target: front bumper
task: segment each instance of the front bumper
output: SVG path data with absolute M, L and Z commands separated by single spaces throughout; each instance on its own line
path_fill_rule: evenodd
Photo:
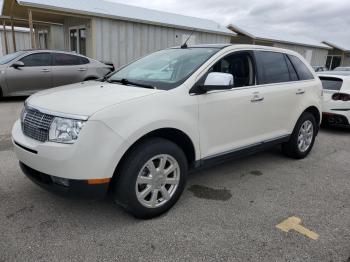
M 97 121 L 87 121 L 81 132 L 78 140 L 73 144 L 62 144 L 51 142 L 40 142 L 32 139 L 24 135 L 22 131 L 20 121 L 16 121 L 12 131 L 12 139 L 14 146 L 14 150 L 19 161 L 36 171 L 56 177 L 74 180 L 81 180 L 104 179 L 112 178 L 117 164 L 119 160 L 116 156 L 123 141 L 115 132 L 101 122 Z
M 95 185 L 91 185 L 85 180 L 75 180 L 69 179 L 65 180 L 66 185 L 61 184 L 56 181 L 57 177 L 55 177 L 45 174 L 33 169 L 21 162 L 20 163 L 20 167 L 24 174 L 31 180 L 36 184 L 48 191 L 52 192 L 58 195 L 66 197 L 80 198 L 99 199 L 105 197 L 108 191 L 108 183 Z

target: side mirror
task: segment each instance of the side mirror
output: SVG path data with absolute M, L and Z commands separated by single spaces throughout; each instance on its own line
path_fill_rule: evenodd
M 191 93 L 198 94 L 202 94 L 215 90 L 228 90 L 233 88 L 234 86 L 234 78 L 232 74 L 225 73 L 211 72 L 213 73 L 209 73 L 204 83 L 204 85 L 197 85 L 192 88 L 190 92 Z
M 16 69 L 21 68 L 19 67 L 24 67 L 25 66 L 23 62 L 19 61 L 15 61 L 17 62 L 14 62 L 11 66 L 15 68 Z
M 232 74 L 225 73 L 221 73 L 213 72 L 214 73 L 210 73 L 207 77 L 204 84 L 204 88 L 208 88 L 208 91 L 211 90 L 231 89 L 232 88 L 234 83 L 234 79 Z

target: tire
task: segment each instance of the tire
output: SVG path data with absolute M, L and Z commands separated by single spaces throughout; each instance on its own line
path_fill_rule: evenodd
M 311 151 L 313 147 L 317 133 L 317 124 L 314 115 L 308 112 L 304 112 L 297 122 L 292 134 L 290 140 L 282 145 L 282 152 L 287 156 L 296 159 L 302 159 L 306 157 Z M 303 128 L 309 129 L 310 123 L 312 130 L 312 135 L 306 131 L 301 134 Z M 304 138 L 299 138 L 300 135 L 301 137 L 304 133 Z M 303 145 L 301 141 L 305 141 Z
M 186 157 L 182 149 L 175 144 L 168 140 L 160 138 L 152 138 L 143 142 L 137 146 L 128 154 L 121 167 L 117 179 L 115 179 L 113 187 L 113 199 L 127 211 L 137 218 L 147 219 L 159 216 L 169 210 L 179 199 L 186 185 L 188 166 Z M 162 158 L 165 164 L 164 169 L 160 168 Z M 170 168 L 176 168 L 166 176 L 165 171 L 170 171 Z M 158 171 L 163 169 L 163 173 Z M 165 194 L 165 190 L 169 193 Z
M 3 94 L 1 86 L 0 89 L 0 101 L 3 100 Z

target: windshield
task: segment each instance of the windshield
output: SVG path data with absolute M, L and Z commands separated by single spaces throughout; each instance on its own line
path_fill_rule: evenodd
M 152 86 L 158 89 L 168 90 L 176 87 L 181 84 L 208 59 L 221 49 L 215 48 L 189 48 L 183 49 L 178 48 L 174 49 L 167 49 L 153 53 L 134 62 L 122 68 L 110 76 L 108 80 L 109 82 L 125 80 L 136 83 Z
M 12 53 L 1 57 L 0 60 L 0 65 L 3 65 L 8 63 L 12 61 L 17 58 L 23 54 L 25 53 L 21 51 L 18 52 Z

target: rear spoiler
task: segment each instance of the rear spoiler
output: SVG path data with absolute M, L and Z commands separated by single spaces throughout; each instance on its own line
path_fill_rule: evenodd
M 102 63 L 110 67 L 112 72 L 115 71 L 115 67 L 113 63 L 114 62 L 108 61 L 99 61 Z

